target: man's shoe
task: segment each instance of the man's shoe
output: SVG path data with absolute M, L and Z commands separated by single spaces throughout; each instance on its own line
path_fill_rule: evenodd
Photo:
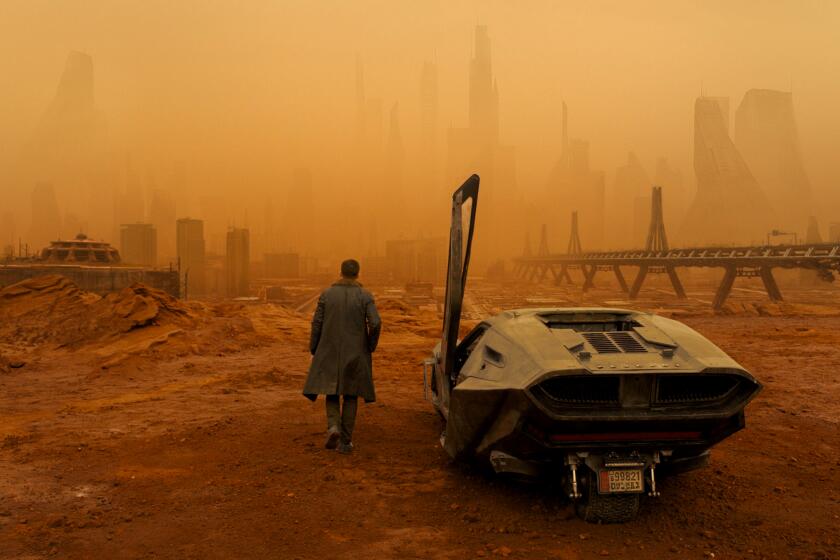
M 341 442 L 338 446 L 338 452 L 342 454 L 349 454 L 353 451 L 353 446 L 352 442 L 348 442 L 348 443 Z
M 340 438 L 340 433 L 338 429 L 333 427 L 328 430 L 328 435 L 325 444 L 325 449 L 335 449 L 338 445 Z

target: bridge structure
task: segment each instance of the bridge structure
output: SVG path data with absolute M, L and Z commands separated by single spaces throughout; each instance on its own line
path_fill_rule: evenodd
M 520 257 L 514 260 L 514 272 L 530 281 L 540 281 L 550 276 L 556 284 L 572 283 L 569 270 L 582 270 L 584 292 L 594 287 L 594 278 L 598 272 L 612 273 L 624 293 L 631 299 L 637 298 L 648 274 L 667 274 L 677 297 L 682 299 L 687 297 L 676 269 L 681 268 L 723 268 L 723 279 L 718 287 L 712 304 L 715 309 L 721 309 L 730 294 L 737 277 L 760 277 L 771 301 L 782 301 L 783 297 L 773 274 L 773 269 L 814 269 L 823 280 L 832 281 L 834 272 L 840 272 L 840 243 L 816 243 L 810 244 L 716 247 L 670 248 L 667 241 L 662 214 L 661 188 L 655 186 L 652 197 L 651 222 L 645 249 L 587 252 L 582 251 L 577 227 L 576 212 L 572 218 L 572 227 L 568 252 L 561 254 L 539 254 Z M 625 276 L 626 269 L 637 270 L 631 285 L 627 283 Z

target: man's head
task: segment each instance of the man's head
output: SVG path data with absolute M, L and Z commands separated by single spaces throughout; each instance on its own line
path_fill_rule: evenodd
M 349 259 L 342 262 L 341 267 L 341 277 L 349 279 L 355 279 L 359 276 L 360 267 L 359 262 L 354 259 Z

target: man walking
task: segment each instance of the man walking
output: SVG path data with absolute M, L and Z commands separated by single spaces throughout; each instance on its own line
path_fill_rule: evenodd
M 369 402 L 375 402 L 375 394 L 372 375 L 372 353 L 376 350 L 381 328 L 381 321 L 372 296 L 358 281 L 360 266 L 356 260 L 350 259 L 341 263 L 341 278 L 321 294 L 312 322 L 310 345 L 310 351 L 313 356 L 303 394 L 313 402 L 319 394 L 325 395 L 328 429 L 326 449 L 338 449 L 339 453 L 348 454 L 353 450 L 352 435 L 356 417 L 358 396 Z

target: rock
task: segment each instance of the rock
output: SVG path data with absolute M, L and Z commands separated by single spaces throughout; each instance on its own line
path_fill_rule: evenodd
M 50 528 L 59 528 L 67 524 L 67 517 L 62 515 L 57 515 L 55 516 L 51 516 L 47 521 L 46 525 Z

